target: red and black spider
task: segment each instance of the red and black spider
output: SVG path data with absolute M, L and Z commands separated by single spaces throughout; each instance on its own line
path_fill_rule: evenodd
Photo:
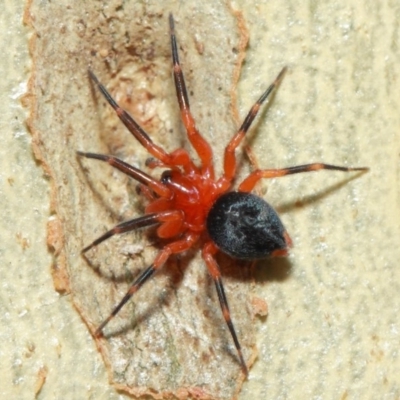
M 90 76 L 126 127 L 146 150 L 157 159 L 150 167 L 168 167 L 159 180 L 113 156 L 103 155 L 84 152 L 77 152 L 81 156 L 104 161 L 139 182 L 149 202 L 145 210 L 145 215 L 119 224 L 101 236 L 81 251 L 84 253 L 114 235 L 149 226 L 158 226 L 157 233 L 158 237 L 172 240 L 161 249 L 150 266 L 146 268 L 132 284 L 124 297 L 97 329 L 95 335 L 100 336 L 104 327 L 120 310 L 125 304 L 165 263 L 170 256 L 188 250 L 199 240 L 202 244 L 202 257 L 215 284 L 222 312 L 236 348 L 243 371 L 246 375 L 248 371 L 231 317 L 219 269 L 214 256 L 219 250 L 237 259 L 252 260 L 262 259 L 268 256 L 286 255 L 292 242 L 275 210 L 263 199 L 250 193 L 260 179 L 278 177 L 298 173 L 326 169 L 344 171 L 364 171 L 369 168 L 351 168 L 320 163 L 315 163 L 279 169 L 256 170 L 240 183 L 236 191 L 232 191 L 232 185 L 236 172 L 236 159 L 235 152 L 255 118 L 262 104 L 281 81 L 286 69 L 285 67 L 250 110 L 240 128 L 225 148 L 223 171 L 223 175 L 216 179 L 213 164 L 213 154 L 210 146 L 197 130 L 191 112 L 184 78 L 179 61 L 173 16 L 169 15 L 169 20 L 175 85 L 182 120 L 190 142 L 200 158 L 199 167 L 191 160 L 187 151 L 181 148 L 169 153 L 154 143 L 149 136 L 134 120 L 127 112 L 120 108 L 94 74 L 89 70 Z

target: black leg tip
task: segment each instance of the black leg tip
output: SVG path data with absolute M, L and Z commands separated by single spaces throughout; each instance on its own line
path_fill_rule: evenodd
M 174 30 L 174 20 L 173 15 L 171 12 L 169 15 L 169 19 L 170 29 L 172 33 Z

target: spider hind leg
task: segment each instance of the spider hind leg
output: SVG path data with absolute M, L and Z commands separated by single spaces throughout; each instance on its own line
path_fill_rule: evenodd
M 244 359 L 241 346 L 236 333 L 231 317 L 227 299 L 225 293 L 220 271 L 217 263 L 214 256 L 217 251 L 216 246 L 211 242 L 209 242 L 204 245 L 202 255 L 205 262 L 207 266 L 209 272 L 216 286 L 219 301 L 224 319 L 229 330 L 238 354 L 239 359 L 243 372 L 247 376 L 248 374 L 248 368 Z
M 152 265 L 145 269 L 132 284 L 120 302 L 114 308 L 109 315 L 99 326 L 93 334 L 97 337 L 102 336 L 102 330 L 118 313 L 122 308 L 131 298 L 158 270 L 162 268 L 165 263 L 172 254 L 177 254 L 185 251 L 192 247 L 199 237 L 197 234 L 192 234 L 188 233 L 181 239 L 166 245 L 157 255 Z

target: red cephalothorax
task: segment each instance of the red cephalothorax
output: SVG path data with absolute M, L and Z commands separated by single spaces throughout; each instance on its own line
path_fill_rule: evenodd
M 181 116 L 189 141 L 199 156 L 200 162 L 199 167 L 191 160 L 187 151 L 181 148 L 169 153 L 158 147 L 127 112 L 120 108 L 94 74 L 89 70 L 90 76 L 127 128 L 139 142 L 156 159 L 148 164 L 151 168 L 160 167 L 167 168 L 159 180 L 113 156 L 82 152 L 78 152 L 78 155 L 106 162 L 140 183 L 143 194 L 149 202 L 145 210 L 145 215 L 122 223 L 107 232 L 82 250 L 86 252 L 111 236 L 144 227 L 157 226 L 157 235 L 162 238 L 171 240 L 158 253 L 152 265 L 148 266 L 132 284 L 127 293 L 106 320 L 102 322 L 95 332 L 96 337 L 100 335 L 105 326 L 152 275 L 163 266 L 170 256 L 189 250 L 197 241 L 202 240 L 202 257 L 215 284 L 222 312 L 238 353 L 240 363 L 245 374 L 248 370 L 231 318 L 219 268 L 215 260 L 215 254 L 219 250 L 235 258 L 253 260 L 264 258 L 268 256 L 286 255 L 291 244 L 291 240 L 275 210 L 263 199 L 250 193 L 260 179 L 325 169 L 344 171 L 364 171 L 368 168 L 350 168 L 319 163 L 309 164 L 281 169 L 255 170 L 239 185 L 237 191 L 232 191 L 232 182 L 236 174 L 236 159 L 235 152 L 255 118 L 261 105 L 280 82 L 286 69 L 284 67 L 276 78 L 250 110 L 240 128 L 225 148 L 223 175 L 219 178 L 215 178 L 212 150 L 210 146 L 197 130 L 189 106 L 189 102 L 184 79 L 179 61 L 172 14 L 169 18 L 175 84 Z

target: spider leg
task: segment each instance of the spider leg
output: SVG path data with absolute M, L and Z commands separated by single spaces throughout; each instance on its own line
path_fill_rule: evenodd
M 239 130 L 230 141 L 225 150 L 224 161 L 224 175 L 221 179 L 229 185 L 235 175 L 236 169 L 236 160 L 235 151 L 236 149 L 243 139 L 251 125 L 257 115 L 260 108 L 262 104 L 279 84 L 282 79 L 285 72 L 286 72 L 287 68 L 285 66 L 280 72 L 274 81 L 267 89 L 258 100 L 252 107 L 243 122 Z
M 124 233 L 135 230 L 141 228 L 159 224 L 167 224 L 182 219 L 181 211 L 165 211 L 157 213 L 148 214 L 128 221 L 123 222 L 117 225 L 110 230 L 106 232 L 83 249 L 81 253 L 85 253 L 102 242 L 115 235 Z
M 101 336 L 103 329 L 108 323 L 120 310 L 151 276 L 161 268 L 172 254 L 176 254 L 184 251 L 190 248 L 198 239 L 199 235 L 190 233 L 188 233 L 183 239 L 166 245 L 157 255 L 152 265 L 145 269 L 133 283 L 125 295 L 115 308 L 113 309 L 111 313 L 100 325 L 96 330 L 94 336 Z
M 117 115 L 126 127 L 139 142 L 150 154 L 160 160 L 163 164 L 168 166 L 179 165 L 188 166 L 194 168 L 194 166 L 189 157 L 189 154 L 183 149 L 179 149 L 169 154 L 159 146 L 154 143 L 148 135 L 130 115 L 125 110 L 120 107 L 107 90 L 100 82 L 94 73 L 89 68 L 88 72 L 90 77 L 97 86 L 107 101 L 115 111 Z
M 346 171 L 344 172 L 355 171 L 367 171 L 370 169 L 367 167 L 349 167 L 337 166 L 328 164 L 320 163 L 312 163 L 303 165 L 291 167 L 280 169 L 269 169 L 261 170 L 259 169 L 252 172 L 238 187 L 238 191 L 243 192 L 250 192 L 254 187 L 259 180 L 263 178 L 270 178 L 281 177 L 287 175 L 305 172 L 310 172 L 324 169 L 331 170 Z
M 186 86 L 182 70 L 180 65 L 176 38 L 174 28 L 174 20 L 171 13 L 169 16 L 170 31 L 173 63 L 173 71 L 176 90 L 182 120 L 187 132 L 189 140 L 199 156 L 204 170 L 209 172 L 212 177 L 214 173 L 212 163 L 212 151 L 210 146 L 205 139 L 201 136 L 196 127 L 194 119 L 190 111 L 189 103 Z
M 139 184 L 137 188 L 137 192 L 138 194 L 142 194 L 149 202 L 151 202 L 155 201 L 158 197 L 156 197 L 153 191 L 152 191 L 146 186 L 142 184 Z
M 137 168 L 113 156 L 78 151 L 77 154 L 84 157 L 104 161 L 120 171 L 134 179 L 140 183 L 147 186 L 153 190 L 157 194 L 162 197 L 170 197 L 172 193 L 171 193 L 170 189 L 149 175 Z
M 248 369 L 243 357 L 242 350 L 233 324 L 231 318 L 227 300 L 224 289 L 219 268 L 217 263 L 213 256 L 217 252 L 217 248 L 215 246 L 212 242 L 208 242 L 203 246 L 202 256 L 207 266 L 209 272 L 215 284 L 223 316 L 230 332 L 236 348 L 239 358 L 242 369 L 246 376 L 248 375 Z

